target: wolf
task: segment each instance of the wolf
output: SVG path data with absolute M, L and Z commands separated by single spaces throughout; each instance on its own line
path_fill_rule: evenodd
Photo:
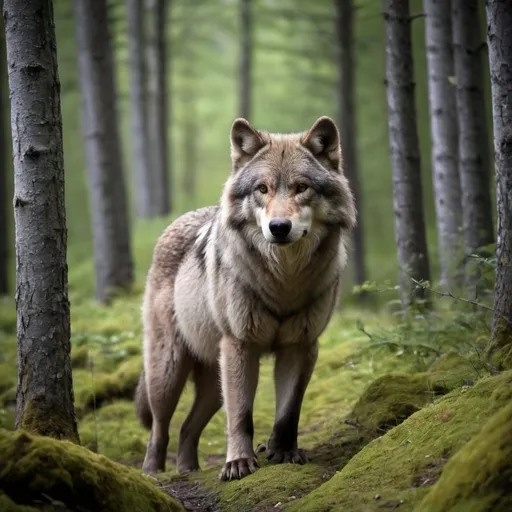
M 307 463 L 307 455 L 297 445 L 298 427 L 302 401 L 317 359 L 319 337 L 327 325 L 338 302 L 341 276 L 347 260 L 347 243 L 356 223 L 356 212 L 353 195 L 343 170 L 339 131 L 330 117 L 322 116 L 306 132 L 281 134 L 256 130 L 247 120 L 240 118 L 233 122 L 230 135 L 232 170 L 224 186 L 219 204 L 186 213 L 170 224 L 157 241 L 147 279 L 142 308 L 143 332 L 143 366 L 136 393 L 137 415 L 150 434 L 142 470 L 149 475 L 164 470 L 169 437 L 169 425 L 187 379 L 191 374 L 195 387 L 195 398 L 191 409 L 180 430 L 177 463 L 178 473 L 199 470 L 198 445 L 202 431 L 216 412 L 224 405 L 227 418 L 227 456 L 219 478 L 226 481 L 240 479 L 256 471 L 259 463 L 253 446 L 253 408 L 261 357 L 267 353 L 275 356 L 275 379 L 276 405 L 274 426 L 265 452 L 271 463 Z

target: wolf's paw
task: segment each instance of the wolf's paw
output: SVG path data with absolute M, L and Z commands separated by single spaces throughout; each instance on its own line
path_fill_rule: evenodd
M 287 450 L 282 450 L 278 448 L 273 448 L 269 447 L 266 451 L 266 457 L 268 461 L 272 464 L 288 463 L 292 463 L 302 465 L 308 463 L 308 458 L 305 451 L 301 449 Z
M 242 458 L 233 460 L 226 463 L 224 465 L 218 478 L 223 481 L 238 480 L 243 478 L 255 472 L 259 466 L 257 459 L 254 457 L 250 458 Z

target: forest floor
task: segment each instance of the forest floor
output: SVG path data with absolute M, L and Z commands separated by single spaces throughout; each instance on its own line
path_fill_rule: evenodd
M 383 309 L 377 312 L 343 303 L 322 338 L 319 359 L 305 397 L 300 422 L 299 445 L 306 450 L 311 461 L 303 466 L 289 464 L 269 465 L 261 453 L 259 471 L 240 481 L 221 483 L 217 478 L 225 456 L 225 413 L 221 410 L 212 420 L 201 437 L 199 451 L 202 471 L 183 476 L 174 473 L 179 429 L 192 404 L 192 385 L 188 384 L 172 420 L 166 473 L 158 475 L 157 486 L 180 501 L 188 511 L 343 510 L 360 511 L 388 509 L 413 510 L 446 510 L 440 505 L 450 498 L 435 498 L 444 489 L 442 475 L 457 463 L 457 454 L 473 448 L 482 429 L 495 429 L 512 397 L 512 373 L 492 374 L 480 355 L 488 336 L 487 319 L 476 312 L 441 306 L 436 313 L 405 321 Z M 116 299 L 110 308 L 100 306 L 83 293 L 90 286 L 90 267 L 76 267 L 69 280 L 72 309 L 72 356 L 75 399 L 82 446 L 139 471 L 144 455 L 148 434 L 135 417 L 133 395 L 142 365 L 140 307 L 144 270 L 139 271 L 137 285 L 131 294 Z M 0 427 L 12 429 L 16 382 L 16 319 L 11 302 L 0 304 Z M 275 406 L 271 359 L 263 360 L 254 411 L 255 445 L 266 443 L 271 431 Z M 493 510 L 505 510 L 501 491 L 484 491 L 483 496 L 493 496 Z M 463 503 L 464 482 L 445 492 L 459 495 L 457 503 Z M 498 455 L 489 462 L 500 468 L 503 462 Z M 146 248 L 143 263 L 147 265 L 150 250 Z M 479 459 L 480 469 L 486 470 L 486 461 Z M 493 478 L 487 478 L 485 485 L 495 485 Z M 489 510 L 482 506 L 470 510 Z

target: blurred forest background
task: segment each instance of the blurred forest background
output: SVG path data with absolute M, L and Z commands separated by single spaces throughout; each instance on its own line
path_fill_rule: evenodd
M 173 0 L 166 13 L 169 121 L 167 136 L 172 207 L 171 217 L 200 206 L 216 203 L 230 169 L 229 150 L 229 129 L 234 118 L 242 114 L 240 106 L 240 58 L 243 36 L 239 1 L 221 0 L 212 2 Z M 335 120 L 339 119 L 336 23 L 335 3 L 327 0 L 312 3 L 305 0 L 257 0 L 252 3 L 251 122 L 258 128 L 270 131 L 300 131 L 308 128 L 319 115 L 329 115 Z M 356 135 L 362 203 L 367 280 L 397 280 L 397 267 L 385 84 L 385 29 L 380 2 L 362 0 L 355 3 L 354 30 Z M 76 25 L 70 2 L 56 0 L 54 4 L 63 119 L 68 235 L 68 260 L 71 270 L 71 287 L 81 270 L 90 276 L 92 247 L 91 223 L 80 108 L 79 76 L 77 72 Z M 432 185 L 424 19 L 419 18 L 412 23 L 416 100 L 429 254 L 434 277 L 439 276 Z M 108 2 L 113 40 L 123 158 L 130 196 L 129 205 L 131 217 L 135 220 L 134 173 L 130 137 L 130 81 L 127 3 L 112 0 Z M 167 219 L 136 221 L 134 241 L 138 272 L 144 274 L 148 268 L 151 245 L 168 221 Z M 489 81 L 485 76 L 489 135 L 492 122 Z M 12 196 L 12 173 L 8 171 L 5 201 L 9 206 Z M 411 1 L 411 13 L 423 12 L 421 0 Z M 343 289 L 349 290 L 354 282 L 350 270 Z M 8 226 L 12 234 L 12 209 L 7 207 Z M 7 170 L 11 167 L 10 151 L 5 151 Z M 485 33 L 484 8 L 482 3 L 482 32 Z M 2 116 L 8 124 L 9 114 L 7 110 Z M 148 249 L 142 254 L 137 247 Z

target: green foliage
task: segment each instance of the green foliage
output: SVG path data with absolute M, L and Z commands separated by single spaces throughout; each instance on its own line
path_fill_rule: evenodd
M 46 506 L 59 505 L 72 510 L 101 510 L 107 512 L 144 512 L 148 510 L 167 512 L 184 510 L 173 499 L 157 489 L 152 480 L 132 469 L 110 461 L 83 448 L 66 441 L 59 441 L 49 438 L 30 435 L 22 431 L 13 433 L 0 429 L 0 499 L 9 504 L 9 500 L 19 505 Z M 24 510 L 20 508 L 10 510 Z

